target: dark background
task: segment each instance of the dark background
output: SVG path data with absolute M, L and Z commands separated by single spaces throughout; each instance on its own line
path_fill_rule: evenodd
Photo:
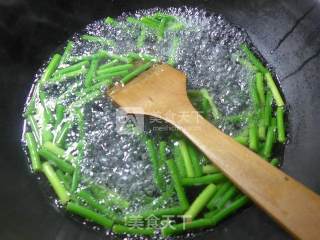
M 273 65 L 278 77 L 290 109 L 289 120 L 290 141 L 286 148 L 283 169 L 288 173 L 319 193 L 320 189 L 320 161 L 319 157 L 320 129 L 317 125 L 320 121 L 320 79 L 319 75 L 320 61 L 320 5 L 318 1 L 304 0 L 250 0 L 175 1 L 145 0 L 126 1 L 60 0 L 45 1 L 27 0 L 0 0 L 0 157 L 0 240 L 28 240 L 47 239 L 66 240 L 107 239 L 102 232 L 95 232 L 56 211 L 52 206 L 33 175 L 29 174 L 25 158 L 20 146 L 22 119 L 21 114 L 26 96 L 30 88 L 34 73 L 56 48 L 75 32 L 80 30 L 87 24 L 98 18 L 110 15 L 115 17 L 125 11 L 158 6 L 164 7 L 185 5 L 195 6 L 223 14 L 230 21 L 246 29 L 255 44 L 267 61 Z M 253 206 L 220 224 L 214 231 L 201 233 L 199 239 L 256 239 L 263 240 L 291 238 L 281 230 L 263 213 Z

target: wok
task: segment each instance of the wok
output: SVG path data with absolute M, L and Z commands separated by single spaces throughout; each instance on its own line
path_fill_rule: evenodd
M 0 149 L 0 240 L 36 240 L 111 239 L 118 239 L 106 235 L 101 231 L 95 231 L 75 221 L 62 211 L 58 212 L 50 202 L 44 189 L 38 182 L 36 176 L 30 174 L 25 156 L 20 145 L 23 105 L 31 86 L 34 73 L 56 48 L 75 32 L 79 31 L 86 25 L 94 20 L 107 16 L 116 16 L 125 11 L 132 11 L 142 8 L 180 6 L 184 5 L 197 7 L 222 14 L 227 20 L 247 30 L 254 43 L 268 62 L 273 66 L 278 77 L 290 111 L 288 119 L 289 142 L 285 148 L 283 170 L 315 191 L 320 193 L 320 179 L 319 175 L 320 163 L 319 155 L 320 129 L 320 81 L 319 77 L 320 57 L 320 2 L 308 0 L 228 0 L 200 1 L 174 0 L 170 1 L 142 0 L 86 1 L 82 0 L 55 1 L 15 0 L 0 0 L 0 128 Z M 265 214 L 255 206 L 251 206 L 219 224 L 214 230 L 200 232 L 194 239 L 272 239 L 283 240 L 292 238 Z

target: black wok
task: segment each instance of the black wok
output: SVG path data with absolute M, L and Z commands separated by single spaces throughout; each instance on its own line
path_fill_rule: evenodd
M 0 0 L 0 128 L 0 239 L 5 240 L 52 240 L 80 240 L 112 239 L 101 232 L 92 230 L 75 221 L 62 212 L 57 212 L 51 204 L 35 176 L 29 173 L 25 157 L 20 145 L 22 122 L 21 114 L 26 96 L 31 86 L 34 73 L 55 49 L 74 33 L 80 30 L 86 25 L 94 20 L 108 15 L 116 16 L 125 11 L 133 11 L 141 8 L 179 6 L 185 5 L 197 7 L 223 14 L 228 20 L 247 30 L 254 43 L 268 62 L 272 64 L 278 76 L 290 110 L 289 119 L 290 142 L 285 149 L 283 170 L 317 192 L 320 193 L 320 153 L 320 126 L 320 79 L 319 75 L 320 61 L 320 2 L 308 0 L 214 0 L 192 1 L 118 0 L 110 1 L 58 0 L 46 1 L 24 0 Z M 252 206 L 223 222 L 212 231 L 206 231 L 198 234 L 196 239 L 241 239 L 278 240 L 291 238 L 257 207 Z

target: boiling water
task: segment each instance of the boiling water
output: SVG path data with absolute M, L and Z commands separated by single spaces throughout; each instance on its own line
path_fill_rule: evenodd
M 175 55 L 176 67 L 186 73 L 188 77 L 188 89 L 207 88 L 212 95 L 222 115 L 228 116 L 249 111 L 251 104 L 248 92 L 248 80 L 252 78 L 253 73 L 242 65 L 237 62 L 240 44 L 248 41 L 247 33 L 232 25 L 219 15 L 209 14 L 204 11 L 191 8 L 170 8 L 162 11 L 175 16 L 185 25 L 185 29 L 174 32 L 167 32 L 163 41 L 158 41 L 151 32 L 147 32 L 147 39 L 143 47 L 139 49 L 136 48 L 136 41 L 140 33 L 138 26 L 127 22 L 126 18 L 133 15 L 124 14 L 118 18 L 119 23 L 114 27 L 105 24 L 101 19 L 89 25 L 84 29 L 84 33 L 103 37 L 114 41 L 115 45 L 111 46 L 80 40 L 81 34 L 75 34 L 73 38 L 75 45 L 71 55 L 78 56 L 92 54 L 102 49 L 118 54 L 125 54 L 129 52 L 139 52 L 154 56 L 162 61 L 167 61 L 171 53 L 171 48 L 177 38 L 181 40 Z M 148 198 L 159 195 L 156 187 L 153 182 L 151 164 L 142 141 L 136 135 L 119 133 L 119 126 L 116 120 L 117 112 L 115 106 L 101 92 L 101 98 L 85 106 L 84 114 L 85 118 L 85 148 L 84 157 L 81 162 L 81 171 L 84 176 L 94 182 L 106 185 L 130 201 L 132 205 L 129 211 L 135 212 L 141 210 L 146 203 Z M 77 79 L 59 84 L 47 86 L 46 90 L 49 96 L 48 104 L 53 106 L 58 98 L 66 106 L 78 98 L 75 93 L 80 90 L 83 77 L 78 77 Z M 214 123 L 222 130 L 231 136 L 237 134 L 242 126 L 235 126 L 222 121 L 218 121 Z M 76 129 L 69 134 L 67 141 L 67 152 L 77 155 L 76 145 L 78 134 Z M 164 123 L 147 124 L 145 132 L 161 139 L 166 139 L 166 133 L 152 131 L 152 126 L 159 125 L 163 126 Z M 135 12 L 134 16 L 139 17 L 157 12 L 159 8 Z M 176 201 L 174 196 L 168 205 L 174 205 Z

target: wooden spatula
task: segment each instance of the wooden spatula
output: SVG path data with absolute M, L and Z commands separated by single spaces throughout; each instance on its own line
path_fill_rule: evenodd
M 223 133 L 198 114 L 188 99 L 186 89 L 186 75 L 168 65 L 160 64 L 139 75 L 124 87 L 116 87 L 110 90 L 107 94 L 113 99 L 115 103 L 124 108 L 128 113 L 150 115 L 164 120 L 172 124 L 185 134 L 220 170 L 232 180 L 234 184 L 295 237 L 302 239 L 316 240 L 320 238 L 320 197 L 297 181 L 271 165 L 256 154 Z

